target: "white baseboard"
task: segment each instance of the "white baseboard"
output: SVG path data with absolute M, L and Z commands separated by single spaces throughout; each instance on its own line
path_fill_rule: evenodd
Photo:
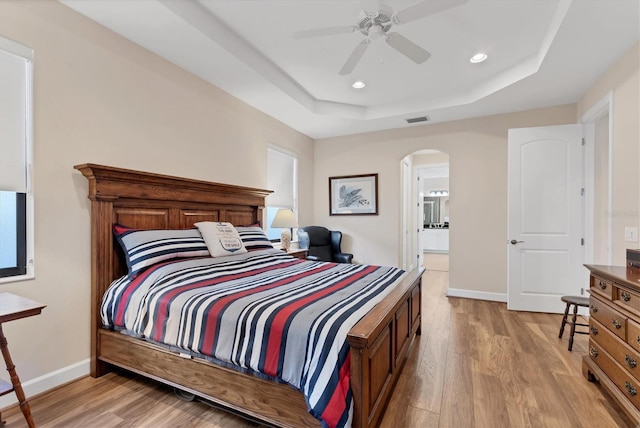
M 21 383 L 27 399 L 74 380 L 89 375 L 90 371 L 90 358 L 74 364 L 25 382 Z M 10 393 L 0 398 L 0 409 L 4 409 L 11 406 L 17 405 L 18 403 L 15 393 Z M 18 366 L 18 375 L 20 375 Z
M 447 293 L 447 297 L 459 297 L 479 300 L 483 300 L 501 302 L 507 302 L 507 293 L 499 293 L 476 291 L 472 290 L 448 288 Z

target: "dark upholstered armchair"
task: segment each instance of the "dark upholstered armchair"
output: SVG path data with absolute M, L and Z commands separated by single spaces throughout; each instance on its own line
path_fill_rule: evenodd
M 307 226 L 298 229 L 298 235 L 299 245 L 301 249 L 308 249 L 307 260 L 335 262 L 338 263 L 351 263 L 353 255 L 341 252 L 341 247 L 342 233 L 339 231 L 331 231 L 324 227 L 320 226 Z

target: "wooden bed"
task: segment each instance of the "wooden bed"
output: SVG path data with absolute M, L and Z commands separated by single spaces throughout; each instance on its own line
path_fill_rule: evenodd
M 227 221 L 237 225 L 248 225 L 262 220 L 266 197 L 271 191 L 168 176 L 92 164 L 74 166 L 88 179 L 88 196 L 91 201 L 91 284 L 91 375 L 98 378 L 115 366 L 146 376 L 220 404 L 230 409 L 274 425 L 287 427 L 320 426 L 320 422 L 309 414 L 302 393 L 289 386 L 231 370 L 197 358 L 185 359 L 177 353 L 135 338 L 102 328 L 99 312 L 102 296 L 111 282 L 126 273 L 126 265 L 122 262 L 119 246 L 113 237 L 112 224 L 119 223 L 135 228 L 150 229 L 179 229 L 192 227 L 197 221 Z M 420 334 L 421 316 L 421 276 L 423 268 L 408 273 L 395 289 L 352 328 L 348 335 L 351 352 L 351 384 L 354 400 L 354 427 L 373 427 L 378 425 L 407 356 L 415 335 Z

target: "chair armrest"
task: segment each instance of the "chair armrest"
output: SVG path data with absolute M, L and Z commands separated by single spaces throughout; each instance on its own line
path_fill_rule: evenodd
M 321 261 L 321 259 L 320 258 L 316 256 L 308 255 L 306 258 L 306 260 L 315 261 Z
M 335 259 L 337 263 L 351 263 L 353 258 L 353 254 L 345 253 L 338 253 L 333 255 Z

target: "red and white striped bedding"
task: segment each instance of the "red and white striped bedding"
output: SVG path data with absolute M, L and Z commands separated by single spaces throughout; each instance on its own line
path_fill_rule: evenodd
M 352 400 L 349 384 L 349 347 L 346 341 L 347 332 L 393 288 L 404 272 L 397 268 L 363 265 L 303 261 L 289 256 L 282 251 L 273 249 L 219 258 L 196 258 L 165 262 L 148 269 L 132 280 L 127 277 L 116 280 L 105 294 L 101 309 L 104 326 L 196 355 L 208 357 L 220 363 L 287 383 L 304 393 L 311 414 L 322 421 L 323 426 L 351 426 Z

